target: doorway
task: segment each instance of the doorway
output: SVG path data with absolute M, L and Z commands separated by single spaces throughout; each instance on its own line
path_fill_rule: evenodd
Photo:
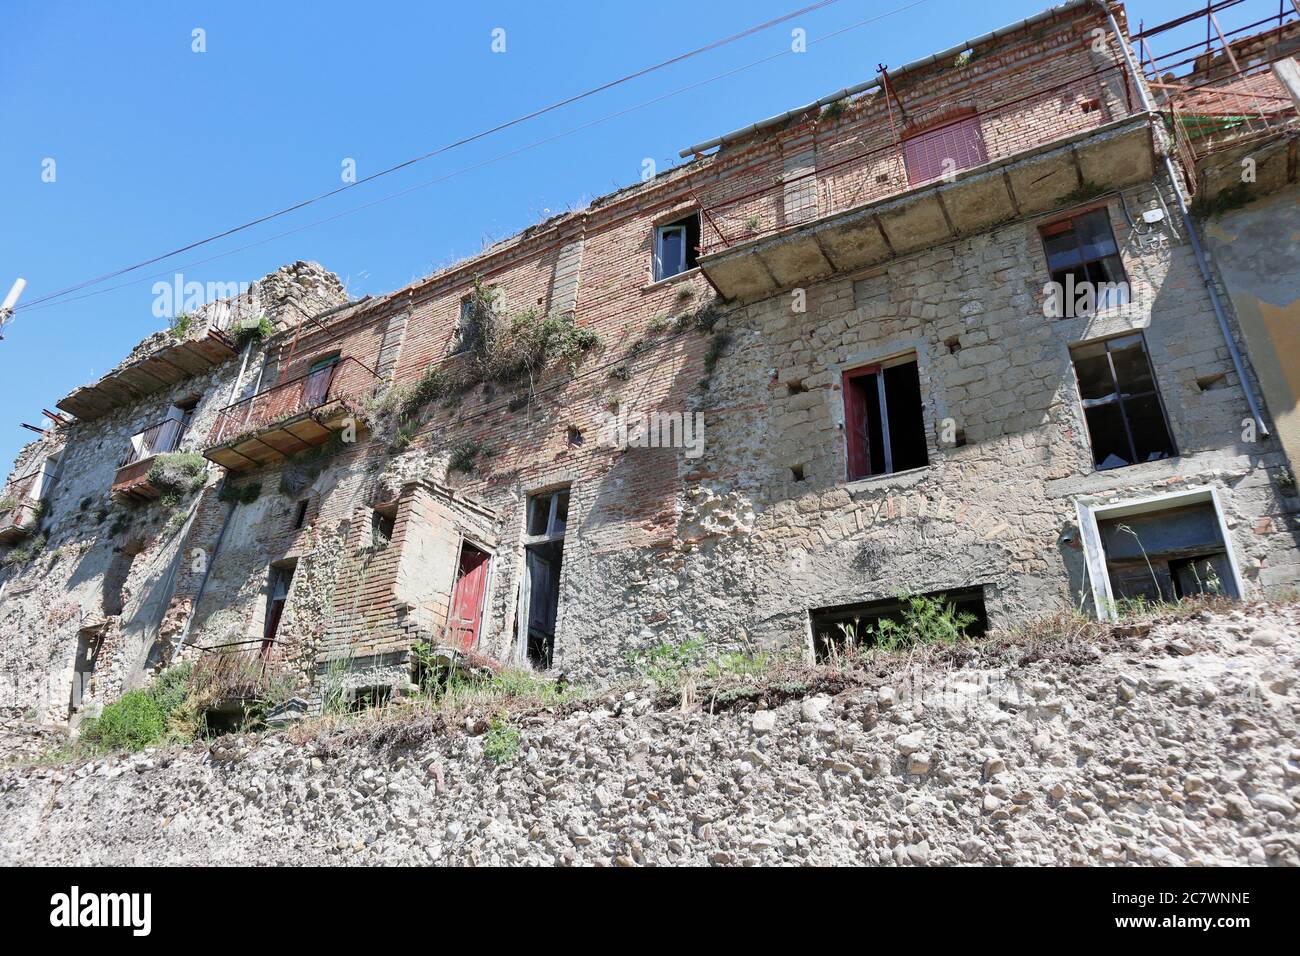
M 529 664 L 539 669 L 550 669 L 554 658 L 565 532 L 568 522 L 569 488 L 530 496 L 526 509 L 524 578 L 521 596 L 521 641 Z
M 472 650 L 477 644 L 480 632 L 491 555 L 467 541 L 463 541 L 454 584 L 448 621 L 448 639 L 456 646 L 464 650 Z

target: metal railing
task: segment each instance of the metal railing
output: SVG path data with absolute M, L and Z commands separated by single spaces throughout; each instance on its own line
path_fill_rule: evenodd
M 132 437 L 131 442 L 118 464 L 119 469 L 136 463 L 152 456 L 173 451 L 179 447 L 187 429 L 182 419 L 172 418 L 154 424 Z
M 277 423 L 332 404 L 358 402 L 372 395 L 379 379 L 374 372 L 355 358 L 344 357 L 330 364 L 264 390 L 222 409 L 217 416 L 209 436 L 208 447 L 229 443 L 240 437 L 268 429 Z
M 817 147 L 817 168 L 794 176 L 769 175 L 767 184 L 741 194 L 702 204 L 700 255 L 714 254 L 736 245 L 892 197 L 950 177 L 963 168 L 1003 159 L 1138 114 L 1129 72 L 1121 61 L 1073 74 L 1020 96 L 998 98 L 998 88 L 1007 84 L 1007 78 L 993 77 L 964 89 L 960 96 L 926 103 L 924 114 L 941 120 L 902 128 L 892 92 L 870 108 L 877 112 L 850 135 Z M 929 153 L 950 148 L 966 155 L 965 161 L 956 156 L 946 164 Z M 837 159 L 847 143 L 868 147 Z M 979 142 L 961 142 L 977 136 Z
M 1163 111 L 1183 162 L 1194 172 L 1197 162 L 1217 150 L 1269 137 L 1296 123 L 1297 112 L 1291 96 L 1272 71 L 1273 63 L 1292 57 L 1300 47 L 1300 13 L 1283 5 L 1263 18 L 1232 29 L 1223 28 L 1218 15 L 1239 3 L 1223 2 L 1135 35 L 1135 44 L 1149 86 Z M 1204 21 L 1205 38 L 1156 55 L 1151 39 L 1158 36 L 1172 44 L 1194 29 L 1199 30 Z

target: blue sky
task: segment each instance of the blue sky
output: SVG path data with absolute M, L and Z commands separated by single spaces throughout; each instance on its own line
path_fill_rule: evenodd
M 29 280 L 25 301 L 151 256 L 340 185 L 341 161 L 354 158 L 360 176 L 805 5 L 811 0 L 597 2 L 516 0 L 478 3 L 203 0 L 109 3 L 8 0 L 0 10 L 0 297 L 19 274 Z M 250 281 L 295 258 L 317 260 L 343 278 L 355 294 L 376 294 L 399 287 L 546 216 L 637 180 L 647 156 L 663 168 L 676 162 L 677 150 L 872 77 L 878 63 L 897 66 L 1037 12 L 1048 0 L 974 4 L 966 0 L 932 0 L 741 73 L 336 220 L 278 238 L 279 234 L 395 192 L 449 174 L 789 48 L 791 28 L 802 27 L 810 41 L 914 0 L 840 0 L 832 6 L 339 195 L 325 202 L 105 285 L 104 294 L 18 314 L 0 343 L 0 461 L 4 470 L 28 437 L 18 422 L 42 423 L 40 410 L 115 365 L 138 339 L 166 324 L 152 314 L 154 272 L 205 282 Z M 1164 20 L 1190 9 L 1189 0 L 1130 3 L 1131 19 Z M 505 29 L 506 53 L 491 52 L 493 29 Z M 191 51 L 193 29 L 206 30 L 206 53 Z M 55 181 L 41 181 L 45 159 L 55 160 Z

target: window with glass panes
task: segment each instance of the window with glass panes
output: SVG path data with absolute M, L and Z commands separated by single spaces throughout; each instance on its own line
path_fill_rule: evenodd
M 1066 290 L 1079 289 L 1082 283 L 1092 283 L 1098 309 L 1123 304 L 1129 300 L 1126 276 L 1106 210 L 1102 208 L 1083 213 L 1040 229 L 1052 281 Z
M 1142 334 L 1138 333 L 1074 347 L 1071 351 L 1095 464 L 1098 469 L 1106 469 L 1177 456 Z

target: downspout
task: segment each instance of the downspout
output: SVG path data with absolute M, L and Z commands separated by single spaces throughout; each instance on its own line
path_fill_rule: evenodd
M 238 506 L 238 502 L 232 502 L 224 518 L 211 554 L 207 561 L 188 615 L 171 660 L 173 666 L 180 661 L 198 608 L 206 589 L 207 584 L 221 547 L 231 518 Z M 223 479 L 222 488 L 226 484 Z M 180 560 L 184 560 L 183 553 Z
M 1271 434 L 1265 421 L 1253 388 L 1245 370 L 1242 356 L 1235 340 L 1195 225 L 1189 210 L 1172 161 L 1167 151 L 1162 148 L 1159 152 L 1173 191 L 1192 250 L 1237 375 L 1244 393 L 1259 436 L 1268 438 Z M 1142 80 L 1142 75 L 1134 61 L 1128 45 L 1108 4 L 1103 0 L 1093 0 L 1097 7 L 1105 14 L 1112 32 L 1118 42 L 1145 112 L 1150 116 L 1156 113 Z
M 183 655 L 186 642 L 190 634 L 195 614 L 203 596 L 214 564 L 218 555 L 233 513 L 239 505 L 233 501 L 223 520 L 213 550 L 206 563 L 200 583 L 171 659 L 172 666 L 178 663 Z M 232 386 L 228 404 L 233 404 L 239 391 L 247 366 L 253 343 L 251 339 L 245 346 L 239 373 Z M 213 463 L 209 462 L 208 471 L 212 470 Z M 183 553 L 180 560 L 184 560 Z M 226 479 L 222 480 L 224 486 Z

